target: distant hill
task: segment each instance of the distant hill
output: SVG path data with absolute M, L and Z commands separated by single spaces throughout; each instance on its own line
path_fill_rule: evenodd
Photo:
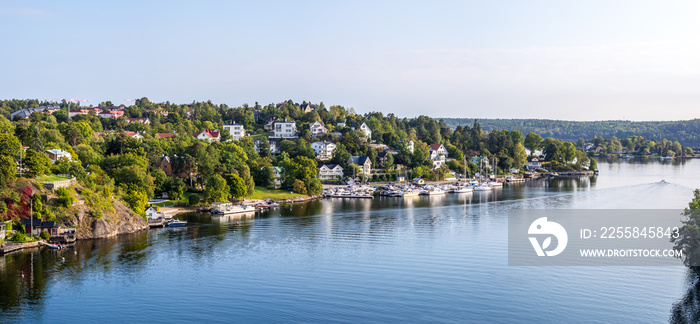
M 551 137 L 563 140 L 574 141 L 581 137 L 587 140 L 591 139 L 596 135 L 608 139 L 613 136 L 621 139 L 636 135 L 641 136 L 648 140 L 652 139 L 659 140 L 664 139 L 677 140 L 685 146 L 700 147 L 700 119 L 680 121 L 626 121 L 620 120 L 598 121 L 575 121 L 532 119 L 477 119 L 482 129 L 490 131 L 494 129 L 519 130 L 525 135 L 530 132 L 535 132 L 544 137 Z M 475 118 L 443 118 L 447 125 L 453 127 L 460 125 L 472 125 Z

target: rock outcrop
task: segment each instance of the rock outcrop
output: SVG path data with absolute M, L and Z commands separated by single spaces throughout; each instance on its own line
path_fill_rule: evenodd
M 90 212 L 90 208 L 84 205 L 76 207 L 74 216 L 67 219 L 64 222 L 66 226 L 76 227 L 76 233 L 77 239 L 96 239 L 113 237 L 120 234 L 133 233 L 142 230 L 148 229 L 147 222 L 140 216 L 131 210 L 120 201 L 114 199 L 114 212 L 99 218 L 93 217 Z

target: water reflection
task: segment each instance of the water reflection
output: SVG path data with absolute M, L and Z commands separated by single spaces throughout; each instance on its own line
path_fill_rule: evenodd
M 668 176 L 667 168 L 681 168 L 685 162 L 666 165 L 651 161 L 643 162 L 615 161 L 609 164 L 599 164 L 612 171 L 600 177 L 538 179 L 516 184 L 507 184 L 493 191 L 402 198 L 380 197 L 373 199 L 332 199 L 282 206 L 263 213 L 213 217 L 208 214 L 187 214 L 178 217 L 188 221 L 188 227 L 155 229 L 109 239 L 78 242 L 74 247 L 57 252 L 46 250 L 25 251 L 0 257 L 0 310 L 4 316 L 0 321 L 41 321 L 43 313 L 50 312 L 63 291 L 71 289 L 84 289 L 94 294 L 102 293 L 89 278 L 117 279 L 138 287 L 143 286 L 162 293 L 177 291 L 167 283 L 149 285 L 166 272 L 191 269 L 187 275 L 216 286 L 231 274 L 220 269 L 265 272 L 270 276 L 283 273 L 279 282 L 305 276 L 301 269 L 319 275 L 321 280 L 337 285 L 331 278 L 350 283 L 358 283 L 358 288 L 338 295 L 362 294 L 366 289 L 366 281 L 396 280 L 393 275 L 435 256 L 428 267 L 410 273 L 426 280 L 426 285 L 410 288 L 429 296 L 426 301 L 437 300 L 434 292 L 447 286 L 444 278 L 460 279 L 461 268 L 476 263 L 469 275 L 480 279 L 464 283 L 460 287 L 477 288 L 482 284 L 499 286 L 488 281 L 492 273 L 509 274 L 513 269 L 498 269 L 500 259 L 495 255 L 484 256 L 477 251 L 486 246 L 500 250 L 498 233 L 512 208 L 563 208 L 616 206 L 623 202 L 639 204 L 636 200 L 652 193 L 657 200 L 647 199 L 641 208 L 668 201 L 686 191 Z M 700 296 L 698 283 L 693 283 L 680 302 L 673 306 L 671 318 L 681 322 L 697 322 Z M 362 257 L 370 255 L 392 261 L 379 270 Z M 239 283 L 249 288 L 266 284 L 265 279 L 253 275 Z M 308 282 L 290 283 L 293 293 L 307 293 L 306 300 L 315 300 L 306 289 Z M 666 177 L 672 184 L 661 185 L 645 179 L 640 182 L 638 173 L 651 173 L 650 179 Z M 284 290 L 275 285 L 260 291 L 261 299 Z M 398 299 L 415 296 L 402 290 L 404 286 L 396 285 Z M 357 271 L 354 261 L 364 262 L 372 272 Z M 296 264 L 293 268 L 278 262 L 292 263 L 304 259 L 310 266 Z M 664 302 L 663 310 L 655 312 L 666 318 L 670 302 Z M 465 291 L 453 291 L 452 301 L 466 295 Z M 104 302 L 119 302 L 123 295 L 116 294 Z M 691 175 L 690 180 L 699 179 L 694 169 L 683 173 Z M 231 293 L 227 291 L 212 295 L 221 299 Z M 662 167 L 650 172 L 638 166 Z M 209 289 L 201 288 L 200 294 L 210 294 Z M 631 175 L 618 177 L 613 171 Z M 392 245 L 395 240 L 407 249 Z M 339 297 L 334 301 L 341 302 L 347 297 Z M 220 272 L 216 275 L 211 274 L 218 267 Z M 408 299 L 405 305 L 415 305 Z M 337 256 L 353 255 L 346 259 Z M 431 270 L 438 274 L 431 278 Z M 668 291 L 675 296 L 679 291 Z
M 687 274 L 688 288 L 683 297 L 672 305 L 670 318 L 669 322 L 674 324 L 695 323 L 700 322 L 700 281 L 692 271 L 688 271 Z

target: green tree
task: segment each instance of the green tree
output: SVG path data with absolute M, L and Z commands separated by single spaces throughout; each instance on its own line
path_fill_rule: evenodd
M 16 172 L 16 165 L 14 159 L 10 156 L 0 155 L 0 188 L 5 187 L 6 185 L 14 180 Z
M 531 155 L 534 155 L 536 150 L 539 150 L 542 146 L 543 139 L 540 135 L 532 132 L 529 132 L 525 138 L 524 143 L 525 148 L 526 148 L 531 151 Z
M 32 149 L 28 149 L 26 152 L 26 156 L 23 160 L 23 164 L 28 170 L 27 175 L 30 177 L 34 177 L 39 176 L 45 174 L 49 170 L 51 166 L 51 162 L 49 158 L 44 153 L 37 152 Z
M 122 198 L 131 208 L 135 212 L 141 216 L 145 218 L 145 210 L 149 200 L 146 190 L 142 188 L 135 185 L 127 185 L 123 188 L 124 192 Z
M 678 236 L 676 237 L 671 236 L 671 240 L 674 244 L 674 249 L 683 251 L 683 256 L 682 256 L 684 264 L 693 270 L 697 275 L 700 274 L 700 246 L 700 189 L 696 189 L 694 192 L 694 198 L 693 198 L 684 212 L 686 219 L 683 223 L 683 226 L 679 229 Z
M 231 191 L 225 179 L 218 174 L 214 174 L 207 182 L 207 185 L 204 192 L 205 201 L 210 202 L 223 202 L 227 201 L 231 194 Z
M 13 135 L 4 133 L 0 133 L 0 155 L 10 156 L 16 159 L 19 158 L 20 152 L 20 142 L 17 137 Z
M 70 207 L 75 200 L 76 195 L 74 190 L 69 188 L 64 187 L 60 187 L 57 192 L 58 194 L 58 198 L 57 200 L 58 204 L 64 207 Z
M 591 170 L 597 170 L 597 161 L 595 159 L 591 157 L 589 162 L 590 162 L 588 169 Z
M 527 153 L 523 144 L 518 142 L 515 146 L 513 154 L 513 163 L 516 168 L 521 169 L 523 166 L 527 161 Z
M 229 175 L 229 182 L 228 180 L 230 190 L 230 194 L 235 198 L 239 198 L 243 197 L 247 195 L 247 186 L 244 179 L 235 174 Z
M 293 188 L 293 192 L 299 194 L 305 195 L 307 194 L 307 190 L 305 185 L 304 182 L 298 179 L 295 179 L 294 181 Z

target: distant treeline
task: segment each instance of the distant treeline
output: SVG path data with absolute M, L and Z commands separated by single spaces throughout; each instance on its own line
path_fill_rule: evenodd
M 574 121 L 531 119 L 478 119 L 479 123 L 484 130 L 490 131 L 494 129 L 518 130 L 524 134 L 531 132 L 539 134 L 544 138 L 549 137 L 575 142 L 578 138 L 591 139 L 595 136 L 606 138 L 628 138 L 632 136 L 641 136 L 647 140 L 660 140 L 664 138 L 679 141 L 683 146 L 700 147 L 700 119 L 680 121 L 624 121 L 620 120 L 598 121 Z M 470 125 L 474 123 L 474 119 L 462 118 L 444 118 L 445 123 L 452 128 L 462 125 Z

